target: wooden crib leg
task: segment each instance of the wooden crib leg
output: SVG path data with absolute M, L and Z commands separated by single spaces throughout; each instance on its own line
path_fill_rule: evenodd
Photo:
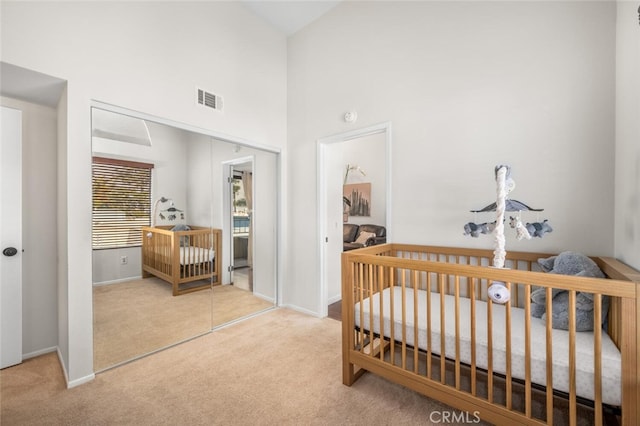
M 344 306 L 343 305 L 342 332 L 342 361 L 343 365 L 342 369 L 343 375 L 343 385 L 350 386 L 366 371 L 362 369 L 356 370 L 355 365 L 349 361 L 349 352 L 351 348 L 353 348 L 354 343 L 352 340 L 354 337 L 353 332 L 353 328 L 350 328 L 348 317 L 344 310 Z
M 355 365 L 351 363 L 343 361 L 343 384 L 347 386 L 351 386 L 356 381 L 367 371 L 361 368 L 356 370 Z
M 347 362 L 343 360 L 343 384 L 347 386 L 350 386 L 355 382 L 356 378 L 354 372 L 355 367 L 354 364 Z

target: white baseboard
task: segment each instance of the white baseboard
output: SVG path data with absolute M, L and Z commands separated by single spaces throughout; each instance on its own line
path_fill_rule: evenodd
M 57 345 L 53 347 L 46 348 L 39 350 L 35 351 L 25 354 L 22 355 L 22 359 L 25 360 L 53 352 L 56 352 L 58 349 Z
M 96 378 L 94 373 L 91 374 L 86 376 L 72 381 L 67 381 L 67 388 L 69 389 L 92 381 Z
M 123 278 L 115 280 L 106 281 L 98 282 L 93 283 L 93 286 L 98 286 L 114 284 L 131 281 L 133 280 L 142 279 L 142 278 L 141 274 L 140 276 L 136 276 Z
M 66 368 L 61 352 L 59 347 L 57 347 L 56 350 L 59 362 L 63 372 L 63 376 L 66 384 L 66 387 L 69 388 L 68 374 Z
M 287 304 L 282 304 L 284 305 L 280 305 L 280 307 L 289 309 L 308 315 L 319 318 L 322 318 L 322 314 L 321 316 L 318 312 L 311 311 L 307 309 L 299 307 L 299 306 Z
M 68 373 L 66 367 L 63 361 L 62 355 L 60 351 L 59 346 L 57 349 L 57 353 L 60 364 L 63 371 L 63 375 L 66 384 L 66 388 L 69 389 L 91 381 L 95 379 L 95 374 L 93 373 L 84 377 L 70 381 L 69 382 Z
M 275 304 L 275 302 L 274 298 L 265 296 L 265 295 L 258 293 L 254 292 L 253 295 L 261 299 L 270 303 Z
M 328 305 L 330 305 L 339 301 L 341 301 L 341 294 L 337 295 L 328 299 Z

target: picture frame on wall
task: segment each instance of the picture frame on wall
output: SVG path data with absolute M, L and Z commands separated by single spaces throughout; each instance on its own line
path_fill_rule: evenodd
M 351 202 L 348 214 L 350 216 L 356 216 L 367 217 L 371 216 L 371 183 L 356 183 L 352 184 L 345 184 L 343 187 L 343 196 Z

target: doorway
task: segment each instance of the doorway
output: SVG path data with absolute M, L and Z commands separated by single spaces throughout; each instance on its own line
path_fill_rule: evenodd
M 360 224 L 376 222 L 386 227 L 387 241 L 391 241 L 391 133 L 391 123 L 385 122 L 380 124 L 320 139 L 317 144 L 318 154 L 318 231 L 320 271 L 320 305 L 317 309 L 323 317 L 328 315 L 328 306 L 341 300 L 340 287 L 341 274 L 340 259 L 342 251 L 342 230 L 345 217 L 343 215 L 343 184 L 351 183 L 349 169 L 359 169 L 367 176 L 366 180 L 371 184 L 371 199 L 372 211 L 371 216 L 346 219 Z M 367 170 L 366 158 L 375 158 L 378 163 Z
M 253 292 L 253 243 L 252 239 L 253 203 L 253 160 L 234 163 L 230 165 L 230 200 L 231 236 L 230 240 L 231 246 L 229 252 L 233 254 L 230 267 L 231 281 L 235 287 Z

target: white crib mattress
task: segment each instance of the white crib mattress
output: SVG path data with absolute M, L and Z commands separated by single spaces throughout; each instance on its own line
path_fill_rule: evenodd
M 180 248 L 180 265 L 196 264 L 200 263 L 213 261 L 215 254 L 215 250 L 207 248 L 190 246 L 184 246 Z
M 602 337 L 602 398 L 604 403 L 617 406 L 621 405 L 621 354 L 608 335 L 603 330 Z M 592 332 L 577 332 L 576 337 L 576 395 L 590 400 L 594 399 L 593 381 L 594 377 L 593 355 L 594 347 L 594 336 Z M 427 296 L 425 290 L 417 290 L 418 324 L 418 345 L 414 341 L 414 289 L 406 288 L 405 293 L 406 306 L 405 321 L 406 344 L 427 351 Z M 553 388 L 569 393 L 569 331 L 553 329 L 552 333 L 553 361 Z M 525 380 L 525 309 L 511 307 L 511 367 L 512 377 Z M 531 378 L 534 383 L 546 386 L 546 324 L 540 319 L 531 317 Z M 492 324 L 493 372 L 506 374 L 506 357 L 505 306 L 494 303 L 492 307 Z M 487 333 L 487 303 L 476 299 L 476 366 L 483 369 L 488 368 Z M 470 299 L 460 297 L 460 362 L 471 364 Z M 455 359 L 455 298 L 451 295 L 445 295 L 445 357 Z M 431 337 L 432 352 L 440 355 L 441 350 L 440 299 L 439 293 L 431 293 Z M 364 299 L 362 327 L 369 332 L 370 313 L 373 309 L 373 332 L 380 335 L 380 294 L 376 293 L 371 299 Z M 394 316 L 394 336 L 397 341 L 402 335 L 402 288 L 393 286 Z M 391 288 L 383 291 L 384 336 L 390 337 L 390 314 Z M 360 302 L 355 304 L 355 325 L 361 327 Z

